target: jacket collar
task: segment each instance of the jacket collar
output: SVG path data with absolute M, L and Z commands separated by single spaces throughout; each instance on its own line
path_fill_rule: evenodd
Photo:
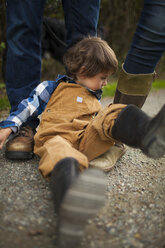
M 61 75 L 59 74 L 56 80 L 56 82 L 60 83 L 60 82 L 64 81 L 62 82 L 74 83 L 72 84 L 76 84 L 78 83 L 71 78 L 66 75 Z M 94 91 L 86 87 L 85 88 L 92 94 L 99 100 L 100 100 L 102 96 L 102 92 L 103 92 L 101 89 Z

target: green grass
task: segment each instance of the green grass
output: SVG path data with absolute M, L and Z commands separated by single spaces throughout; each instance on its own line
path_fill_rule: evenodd
M 5 93 L 5 85 L 4 83 L 0 83 L 0 111 L 5 110 L 9 110 L 10 106 L 8 99 Z M 104 87 L 103 92 L 103 97 L 113 97 L 115 93 L 116 87 L 116 82 L 109 84 L 108 85 Z M 165 80 L 156 80 L 152 85 L 152 90 L 154 90 L 165 89 Z M 2 90 L 2 94 L 1 92 Z
M 0 96 L 0 111 L 4 110 L 8 110 L 10 107 L 10 106 L 7 96 L 3 96 L 2 99 Z
M 2 82 L 0 82 L 0 89 L 4 89 L 5 88 L 5 84 Z
M 108 96 L 113 97 L 115 93 L 116 87 L 116 83 L 110 83 L 112 84 L 107 84 L 103 89 L 103 93 L 102 97 L 107 97 Z
M 9 110 L 10 106 L 7 95 L 6 96 L 5 84 L 1 82 L 0 83 L 0 111 L 5 110 Z
M 112 97 L 113 97 L 115 93 L 117 83 L 116 85 L 116 82 L 112 82 L 114 83 L 106 84 L 108 85 L 104 87 L 103 90 L 103 97 L 109 97 L 107 96 Z M 152 86 L 152 90 L 154 90 L 165 89 L 165 80 L 155 80 L 157 81 L 153 82 Z
M 157 81 L 153 82 L 152 87 L 152 89 L 165 89 L 165 80 L 155 80 Z

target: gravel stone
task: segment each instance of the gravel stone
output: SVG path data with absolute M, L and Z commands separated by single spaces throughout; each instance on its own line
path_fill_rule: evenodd
M 136 149 L 128 148 L 127 152 L 117 163 L 114 169 L 107 173 L 107 184 L 106 201 L 105 205 L 92 220 L 88 222 L 81 245 L 77 248 L 165 248 L 165 157 L 155 160 L 146 157 L 140 150 Z M 34 157 L 31 161 L 9 161 L 4 156 L 4 151 L 0 151 L 0 248 L 11 248 L 15 247 L 22 248 L 52 248 L 57 247 L 56 243 L 57 235 L 56 231 L 57 218 L 54 212 L 54 207 L 52 202 L 49 181 L 45 180 L 39 173 L 38 168 L 38 158 Z M 149 115 L 154 116 L 165 102 L 165 90 L 158 90 L 160 91 L 151 92 L 143 108 Z M 114 99 L 105 97 L 102 101 L 103 105 L 111 103 Z M 0 119 L 4 118 L 4 112 Z

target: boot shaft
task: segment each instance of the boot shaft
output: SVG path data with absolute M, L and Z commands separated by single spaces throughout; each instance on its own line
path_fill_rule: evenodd
M 144 74 L 131 74 L 126 72 L 122 65 L 122 68 L 120 74 L 114 99 L 114 103 L 133 104 L 139 107 L 140 108 L 142 107 L 151 89 L 152 83 L 154 81 L 156 73 Z

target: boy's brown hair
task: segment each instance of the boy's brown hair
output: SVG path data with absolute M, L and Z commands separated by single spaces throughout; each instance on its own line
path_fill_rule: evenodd
M 112 74 L 116 72 L 118 66 L 118 62 L 116 56 L 114 52 L 110 47 L 107 42 L 98 37 L 86 37 L 78 42 L 70 48 L 68 50 L 64 56 L 64 64 L 66 68 L 67 75 L 73 78 L 74 79 L 76 79 L 76 75 L 79 73 L 83 76 L 92 77 L 100 73 L 112 73 Z

